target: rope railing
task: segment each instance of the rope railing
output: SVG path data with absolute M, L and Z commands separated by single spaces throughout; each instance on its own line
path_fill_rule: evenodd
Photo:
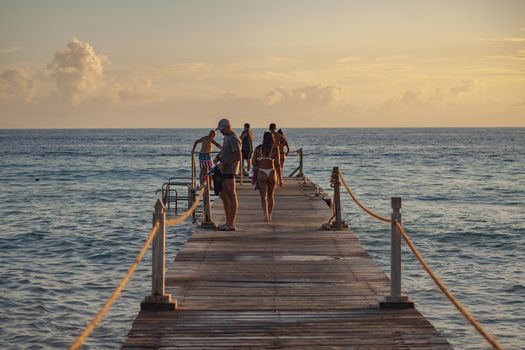
M 204 186 L 207 186 L 206 182 L 205 185 L 200 189 L 199 193 L 191 207 L 185 212 L 179 216 L 175 219 L 172 219 L 166 220 L 166 224 L 171 225 L 171 226 L 176 225 L 180 223 L 190 216 L 196 209 L 201 200 L 202 199 L 205 192 Z
M 476 320 L 472 313 L 469 312 L 461 303 L 458 299 L 454 297 L 448 289 L 430 267 L 416 247 L 400 222 L 395 222 L 400 234 L 404 239 L 414 255 L 418 260 L 424 269 L 429 275 L 440 289 L 454 305 L 456 308 L 478 331 L 495 349 L 504 349 L 497 339 Z
M 81 345 L 82 345 L 109 310 L 113 304 L 120 295 L 122 291 L 129 281 L 152 242 L 160 226 L 158 221 L 151 230 L 145 242 L 135 260 L 128 270 L 126 274 L 122 279 L 109 298 L 93 319 L 85 328 L 81 334 L 76 338 L 75 342 L 71 345 L 70 350 L 79 349 Z
M 371 216 L 381 221 L 388 223 L 392 221 L 388 218 L 380 215 L 372 211 L 365 206 L 352 191 L 342 175 L 342 173 L 339 173 L 341 181 L 347 192 L 361 209 L 367 213 Z
M 84 329 L 80 335 L 76 339 L 69 349 L 74 350 L 79 349 L 107 313 L 124 289 L 133 275 L 148 249 L 156 237 L 160 227 L 164 233 L 165 228 L 163 224 L 176 225 L 180 223 L 188 217 L 195 211 L 205 192 L 202 189 L 191 207 L 184 213 L 175 219 L 168 220 L 164 220 L 165 216 L 165 209 L 159 200 L 154 208 L 159 209 L 158 204 L 162 209 L 163 218 L 155 216 L 159 212 L 155 212 L 154 217 L 154 224 L 145 242 L 141 248 L 137 256 L 125 275 L 121 280 L 111 295 L 103 306 L 88 325 Z M 162 252 L 162 260 L 164 257 L 164 252 Z M 207 188 L 206 184 L 203 188 Z
M 486 329 L 480 323 L 468 309 L 455 297 L 431 268 L 417 248 L 404 228 L 400 220 L 399 210 L 400 206 L 400 197 L 399 199 L 399 206 L 397 207 L 398 215 L 396 218 L 393 213 L 394 221 L 388 218 L 380 215 L 367 208 L 358 198 L 349 187 L 341 172 L 339 170 L 339 177 L 349 195 L 361 209 L 371 216 L 382 222 L 390 223 L 396 228 L 396 232 L 404 239 L 408 246 L 423 268 L 439 288 L 465 318 L 483 337 L 494 349 L 503 350 L 504 348 L 494 336 Z M 400 290 L 400 281 L 398 287 Z

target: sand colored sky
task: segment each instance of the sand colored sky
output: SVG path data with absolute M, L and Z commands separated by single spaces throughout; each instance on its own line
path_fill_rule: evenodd
M 227 116 L 238 126 L 247 121 L 257 128 L 274 121 L 284 127 L 439 127 L 525 126 L 525 1 L 446 1 L 309 1 L 305 0 L 275 1 L 48 1 L 0 0 L 0 128 L 60 128 L 211 127 L 221 116 Z

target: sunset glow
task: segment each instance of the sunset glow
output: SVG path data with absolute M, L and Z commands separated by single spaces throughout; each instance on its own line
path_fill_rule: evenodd
M 525 126 L 525 2 L 521 1 L 205 1 L 88 1 L 2 1 L 0 8 L 0 128 L 73 128 L 210 127 L 222 116 L 228 116 L 238 127 L 247 120 L 255 127 L 266 126 L 269 120 L 284 127 L 434 127 Z

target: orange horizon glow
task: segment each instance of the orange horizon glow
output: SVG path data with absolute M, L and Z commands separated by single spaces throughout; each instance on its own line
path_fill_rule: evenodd
M 456 2 L 450 1 L 412 1 L 390 2 L 314 1 L 264 2 L 226 1 L 181 2 L 159 1 L 152 4 L 95 1 L 88 3 L 0 3 L 0 128 L 211 128 L 221 116 L 228 116 L 239 128 L 246 121 L 254 127 L 267 127 L 268 122 L 275 121 L 286 128 L 299 127 L 525 127 L 525 2 L 507 1 Z

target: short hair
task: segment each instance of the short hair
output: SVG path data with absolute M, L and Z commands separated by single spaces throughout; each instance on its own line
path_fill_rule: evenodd
M 245 123 L 244 126 L 244 127 L 248 129 L 249 127 L 250 129 L 250 124 L 249 123 Z
M 275 130 L 276 128 L 276 124 L 275 123 L 271 123 L 269 126 L 269 130 Z

